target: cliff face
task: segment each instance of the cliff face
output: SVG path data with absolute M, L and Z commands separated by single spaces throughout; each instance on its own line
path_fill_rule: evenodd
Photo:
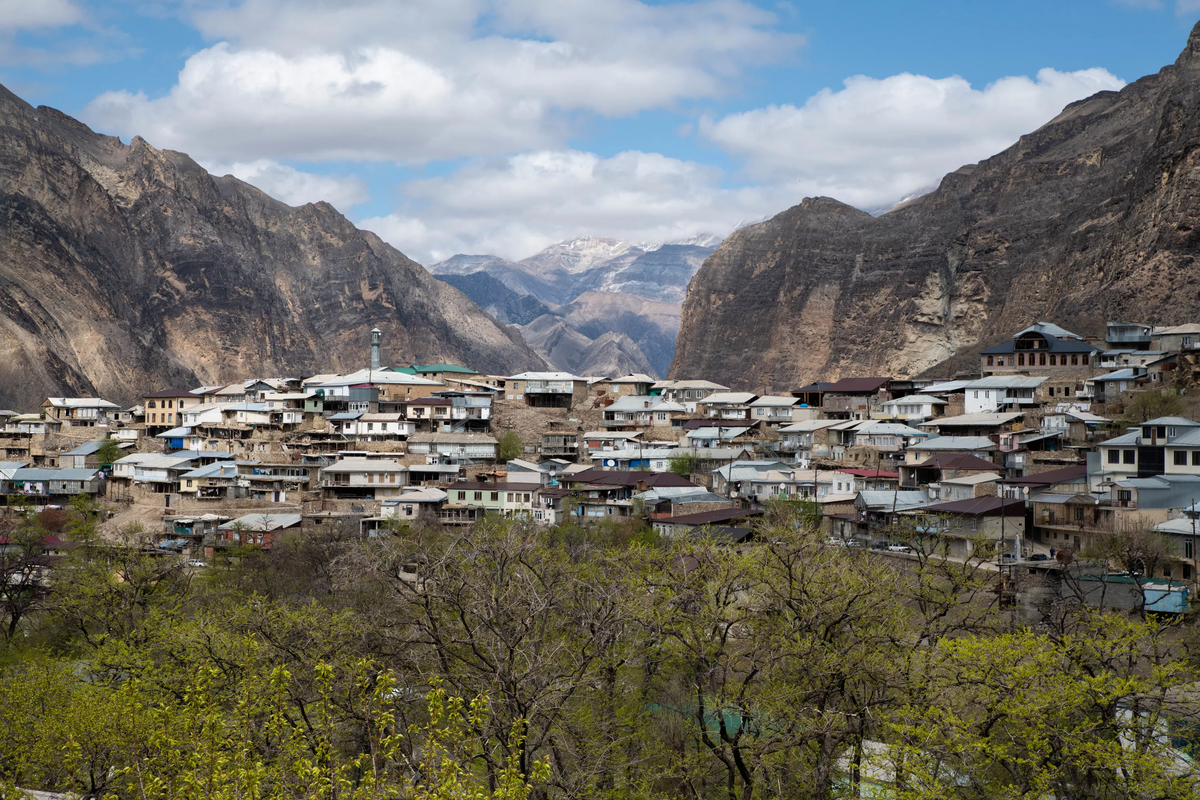
M 148 390 L 177 385 L 218 384 L 249 376 L 276 376 L 361 368 L 369 357 L 369 330 L 376 325 L 385 331 L 384 359 L 393 363 L 457 361 L 479 370 L 508 373 L 545 366 L 517 334 L 503 328 L 465 297 L 371 233 L 358 230 L 327 203 L 292 208 L 234 178 L 211 176 L 184 154 L 157 150 L 138 137 L 127 147 L 50 108 L 34 109 L 0 86 L 0 405 L 29 409 L 50 394 L 95 394 L 126 403 Z
M 884 374 L 914 376 L 957 356 L 953 365 L 967 363 L 967 354 L 1002 340 L 1034 320 L 1046 319 L 1083 334 L 1100 333 L 1107 318 L 1172 325 L 1195 320 L 1200 306 L 1200 110 L 1200 29 L 1198 25 L 1178 62 L 1117 92 L 1104 92 L 1069 106 L 1054 120 L 995 157 L 947 175 L 937 190 L 877 218 L 827 198 L 811 198 L 767 221 L 735 232 L 711 255 L 689 285 L 671 377 L 702 377 L 739 388 L 793 388 L 817 379 Z

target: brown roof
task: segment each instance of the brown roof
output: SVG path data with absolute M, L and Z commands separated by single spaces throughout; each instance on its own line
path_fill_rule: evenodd
M 1020 487 L 1044 487 L 1060 483 L 1076 483 L 1086 478 L 1087 472 L 1086 464 L 1081 464 L 1040 473 L 1008 481 L 1008 485 Z
M 726 522 L 732 519 L 762 515 L 764 512 L 760 510 L 737 508 L 726 508 L 668 518 L 660 521 L 666 524 L 697 525 L 705 525 Z
M 1023 499 L 1017 498 L 1002 498 L 991 496 L 986 496 L 938 504 L 923 509 L 923 513 L 942 513 L 967 516 L 1015 516 L 1023 518 L 1025 503 Z
M 993 471 L 999 469 L 998 465 L 994 463 L 968 453 L 961 453 L 937 456 L 917 465 L 913 468 L 924 469 L 978 470 Z
M 615 485 L 632 487 L 641 482 L 645 482 L 647 486 L 652 488 L 665 487 L 694 487 L 695 485 L 684 478 L 673 473 L 658 473 L 646 471 L 612 471 L 591 469 L 565 476 L 565 480 L 571 483 L 583 483 L 605 485 Z
M 826 387 L 823 392 L 830 393 L 873 394 L 890 382 L 891 377 L 870 377 L 866 378 L 845 378 Z

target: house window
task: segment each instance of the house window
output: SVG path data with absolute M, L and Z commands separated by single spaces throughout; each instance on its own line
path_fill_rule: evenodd
M 1200 450 L 1191 451 L 1191 466 L 1200 466 Z
M 1022 353 L 1018 355 L 1018 366 L 1025 366 L 1025 355 Z
M 466 498 L 466 492 L 464 491 L 458 491 L 458 499 L 461 500 L 465 500 Z
M 1004 359 L 1005 358 L 1001 357 L 998 360 L 998 366 L 1004 366 L 1005 364 Z
M 528 505 L 531 501 L 531 495 L 527 493 L 523 495 L 523 503 Z
M 474 492 L 474 498 L 472 498 L 476 501 L 482 501 L 482 493 L 481 491 L 478 491 Z
M 1173 452 L 1173 462 L 1175 466 L 1186 466 L 1188 463 L 1188 455 L 1186 451 L 1177 450 Z
M 988 357 L 987 355 L 987 365 L 989 366 L 993 366 L 994 364 L 994 357 L 989 355 Z
M 1044 366 L 1047 364 L 1046 353 L 1039 353 L 1039 365 Z
M 974 399 L 979 399 L 979 393 L 976 389 L 976 391 L 974 391 Z
M 193 481 L 189 479 L 186 482 L 187 487 L 190 488 L 193 486 Z
M 499 492 L 490 492 L 490 501 L 495 502 L 499 502 Z
M 1120 452 L 1114 449 L 1110 449 L 1108 452 L 1108 464 L 1120 464 Z
M 1078 356 L 1073 354 L 1071 357 L 1071 363 L 1074 367 L 1078 365 Z
M 155 401 L 151 400 L 147 402 L 147 408 L 153 409 L 157 407 L 156 406 Z
M 1050 366 L 1055 366 L 1056 364 L 1056 356 L 1052 354 L 1049 358 L 1050 358 Z
M 1136 464 L 1136 450 L 1123 450 L 1123 464 Z
M 1081 358 L 1082 365 L 1087 366 L 1089 365 L 1090 357 L 1088 354 L 1084 354 Z
M 1074 508 L 1074 521 L 1081 523 L 1084 521 L 1084 508 Z

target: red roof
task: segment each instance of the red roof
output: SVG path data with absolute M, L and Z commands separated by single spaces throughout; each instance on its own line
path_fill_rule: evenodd
M 863 478 L 890 478 L 894 479 L 899 477 L 899 473 L 881 470 L 874 470 L 854 468 L 842 468 L 835 471 Z

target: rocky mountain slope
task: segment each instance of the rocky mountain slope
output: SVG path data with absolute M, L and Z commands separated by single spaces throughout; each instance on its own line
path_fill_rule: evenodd
M 671 376 L 708 378 L 734 387 L 787 389 L 818 379 L 874 374 L 915 375 L 1002 340 L 1034 320 L 1046 319 L 1083 334 L 1100 333 L 1106 318 L 1169 324 L 1196 320 L 1200 305 L 1200 25 L 1176 63 L 1117 92 L 1103 92 L 1067 107 L 1057 118 L 998 155 L 945 176 L 938 189 L 877 218 L 828 198 L 811 198 L 765 222 L 735 232 L 709 257 L 689 287 Z
M 0 405 L 28 409 L 50 394 L 98 394 L 118 402 L 131 402 L 144 391 L 176 385 L 217 384 L 248 376 L 292 375 L 363 367 L 369 356 L 369 330 L 376 325 L 384 330 L 385 358 L 393 363 L 457 361 L 485 371 L 510 372 L 543 367 L 545 362 L 514 332 L 499 325 L 460 292 L 433 278 L 420 266 L 372 234 L 357 229 L 327 203 L 292 208 L 231 177 L 213 177 L 182 153 L 157 150 L 138 137 L 127 146 L 49 108 L 33 108 L 0 86 L 0 360 Z
M 549 314 L 565 318 L 565 326 L 572 329 L 572 316 L 587 320 L 591 331 L 573 327 L 592 341 L 609 332 L 625 335 L 626 340 L 610 339 L 606 352 L 622 354 L 610 362 L 649 364 L 651 368 L 636 370 L 664 375 L 674 354 L 674 343 L 679 324 L 678 310 L 689 281 L 720 241 L 716 236 L 702 235 L 675 242 L 639 244 L 603 237 L 583 237 L 558 243 L 516 263 L 488 255 L 458 255 L 430 267 L 433 274 L 457 287 L 505 323 L 528 325 L 535 303 L 514 300 L 512 295 L 531 298 L 546 307 Z M 559 369 L 574 371 L 573 359 L 555 361 L 543 347 L 548 321 L 525 337 Z M 602 310 L 613 315 L 598 328 L 592 321 Z M 481 279 L 484 274 L 504 285 L 509 293 L 502 292 L 494 283 Z

